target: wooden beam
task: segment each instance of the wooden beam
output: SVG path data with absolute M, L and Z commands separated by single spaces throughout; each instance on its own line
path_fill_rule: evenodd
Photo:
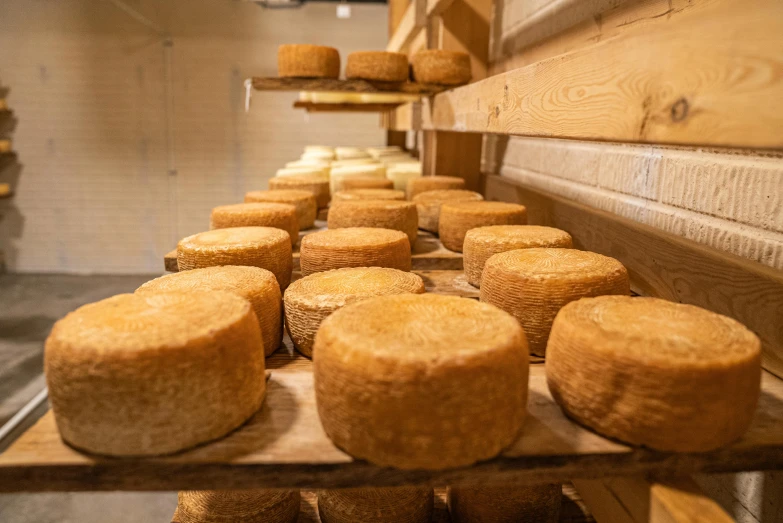
M 412 102 L 400 105 L 390 112 L 386 124 L 386 128 L 391 131 L 399 131 L 420 130 L 421 118 L 421 102 Z
M 428 18 L 440 15 L 448 9 L 455 0 L 427 0 L 426 5 L 426 15 Z
M 388 37 L 391 38 L 396 30 L 399 26 L 409 5 L 409 0 L 388 0 Z
M 300 101 L 295 101 L 292 107 L 304 109 L 307 112 L 371 112 L 375 113 L 392 111 L 397 108 L 400 104 L 394 103 L 389 104 L 383 103 L 320 103 Z
M 446 90 L 445 86 L 407 82 L 380 82 L 355 79 L 326 79 L 304 78 L 260 77 L 252 77 L 251 82 L 254 89 L 264 91 L 314 91 L 318 92 L 331 91 L 358 93 L 389 93 L 430 95 Z
M 389 40 L 386 50 L 389 51 L 406 53 L 409 45 L 419 34 L 426 24 L 426 0 L 412 0 L 405 12 L 402 19 L 394 33 Z

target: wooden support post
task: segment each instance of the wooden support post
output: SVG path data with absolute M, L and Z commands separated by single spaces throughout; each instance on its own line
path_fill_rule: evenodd
M 387 130 L 387 137 L 386 142 L 388 146 L 398 146 L 404 150 L 406 146 L 406 142 L 407 134 L 405 131 L 401 131 Z

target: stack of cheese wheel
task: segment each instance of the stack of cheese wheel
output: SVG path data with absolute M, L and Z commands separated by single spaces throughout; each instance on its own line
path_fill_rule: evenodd
M 339 191 L 333 195 L 334 202 L 343 201 L 368 200 L 396 200 L 405 201 L 405 192 L 391 189 L 385 189 L 371 188 L 369 189 L 356 189 Z
M 137 293 L 198 290 L 210 291 L 215 290 L 225 291 L 240 295 L 251 303 L 257 317 L 262 337 L 265 355 L 269 356 L 280 346 L 282 338 L 282 295 L 275 276 L 270 271 L 256 267 L 242 266 L 220 266 L 192 270 L 166 275 L 147 282 L 137 289 Z
M 277 170 L 275 176 L 278 177 L 283 177 L 301 175 L 318 175 L 328 179 L 330 172 L 330 167 L 322 164 L 313 164 L 309 165 L 303 165 L 299 166 L 282 168 Z
M 284 177 L 268 179 L 269 190 L 287 190 L 291 189 L 311 192 L 315 196 L 318 208 L 327 208 L 330 198 L 329 179 L 319 175 L 296 175 Z
M 345 74 L 347 79 L 360 79 L 391 82 L 404 82 L 408 80 L 409 74 L 409 67 L 407 55 L 402 53 L 379 51 L 360 51 L 351 53 L 347 57 Z
M 378 465 L 407 469 L 441 469 L 466 466 L 496 456 L 517 438 L 526 412 L 528 371 L 528 352 L 524 332 L 513 317 L 495 307 L 466 298 L 431 294 L 407 294 L 372 298 L 343 307 L 324 320 L 314 341 L 314 373 L 317 407 L 324 430 L 336 445 L 351 455 Z
M 337 49 L 330 47 L 306 44 L 286 44 L 278 47 L 278 76 L 283 77 L 314 78 L 338 78 L 340 71 L 340 57 Z
M 260 203 L 264 202 L 281 203 L 287 203 L 295 206 L 300 230 L 312 228 L 316 218 L 318 205 L 314 195 L 310 191 L 290 189 L 288 190 L 269 190 L 251 191 L 245 194 L 244 203 Z
M 425 289 L 422 279 L 415 274 L 394 269 L 374 267 L 336 269 L 309 275 L 293 283 L 287 290 L 284 297 L 286 326 L 295 347 L 304 355 L 312 358 L 312 348 L 316 332 L 324 319 L 336 310 L 346 305 L 376 296 L 409 293 L 424 293 Z
M 612 294 L 617 295 L 628 295 L 630 291 L 629 277 L 626 268 L 616 259 L 595 253 L 570 249 L 546 248 L 532 248 L 509 251 L 493 255 L 486 261 L 481 281 L 480 300 L 501 308 L 514 316 L 524 328 L 532 354 L 544 356 L 553 320 L 563 306 L 575 300 L 586 297 Z
M 371 157 L 363 148 L 355 147 L 335 147 L 335 153 L 337 160 L 365 159 L 371 159 Z
M 521 205 L 503 202 L 471 201 L 463 201 L 459 202 L 449 202 L 441 204 L 438 227 L 438 233 L 444 246 L 453 251 L 462 252 L 466 233 L 473 228 L 492 225 L 521 225 L 526 224 L 527 220 L 526 208 Z
M 372 177 L 357 177 L 343 180 L 342 182 L 343 190 L 368 189 L 393 189 L 394 187 L 392 180 Z
M 410 160 L 404 161 L 396 161 L 386 164 L 387 168 L 386 175 L 388 179 L 393 181 L 394 188 L 398 190 L 405 191 L 409 180 L 422 177 L 422 167 L 421 163 L 411 158 Z
M 346 201 L 333 202 L 328 214 L 327 225 L 329 229 L 335 229 L 351 227 L 365 227 L 390 229 L 400 231 L 406 234 L 412 249 L 415 244 L 418 232 L 417 227 L 418 221 L 415 204 L 407 201 L 389 200 L 344 200 Z
M 418 194 L 423 192 L 436 190 L 455 189 L 464 189 L 465 185 L 464 179 L 458 177 L 446 176 L 423 176 L 413 178 L 408 180 L 406 189 L 407 193 L 407 197 L 410 201 Z
M 332 194 L 344 189 L 342 185 L 343 180 L 353 178 L 363 178 L 370 177 L 384 179 L 386 173 L 385 166 L 378 164 L 367 164 L 365 165 L 355 165 L 336 167 L 331 170 L 330 179 L 330 189 Z
M 274 274 L 282 291 L 290 284 L 293 263 L 290 236 L 286 232 L 280 229 L 265 227 L 237 227 L 235 228 L 219 229 L 201 233 L 184 238 L 177 244 L 177 263 L 180 271 L 208 267 L 227 265 L 237 265 L 258 267 L 268 270 Z
M 396 487 L 394 488 L 368 488 L 325 490 L 318 490 L 318 509 L 321 523 L 429 523 L 432 517 L 434 504 L 434 491 L 430 488 L 408 487 Z
M 177 514 L 180 523 L 226 523 L 231 522 L 254 523 L 295 523 L 299 516 L 301 497 L 298 490 L 267 489 L 247 489 L 245 490 L 186 491 L 178 492 Z
M 541 485 L 462 487 L 450 487 L 448 493 L 449 512 L 453 523 L 518 522 L 558 523 L 562 497 L 561 484 L 539 484 Z
M 519 249 L 544 247 L 561 248 L 572 248 L 572 237 L 566 232 L 556 228 L 528 225 L 498 225 L 471 229 L 467 233 L 463 244 L 464 262 L 464 271 L 470 284 L 480 288 L 481 277 L 485 263 L 493 254 Z
M 608 437 L 662 451 L 687 452 L 706 452 L 729 444 L 741 437 L 750 425 L 760 393 L 761 363 L 760 339 L 736 320 L 696 307 L 653 298 L 603 296 L 574 302 L 562 308 L 554 323 L 547 351 L 546 374 L 551 393 L 569 417 Z
M 413 57 L 411 61 L 413 76 L 416 82 L 446 85 L 460 85 L 468 83 L 471 79 L 471 62 L 469 54 L 463 52 L 431 49 L 418 51 Z
M 265 393 L 264 353 L 259 325 L 250 303 L 235 294 L 220 291 L 206 292 L 189 291 L 146 294 L 123 294 L 81 307 L 56 323 L 46 342 L 44 364 L 50 400 L 60 435 L 72 446 L 94 453 L 118 456 L 143 456 L 173 453 L 223 436 L 244 423 L 262 404 Z
M 299 220 L 296 207 L 292 204 L 276 203 L 243 203 L 220 206 L 213 208 L 210 217 L 210 229 L 217 229 L 240 227 L 271 227 L 283 230 L 289 234 L 291 243 L 297 244 L 299 231 Z
M 446 202 L 469 201 L 479 201 L 483 200 L 483 196 L 477 192 L 455 189 L 445 189 L 422 192 L 414 196 L 411 200 L 416 204 L 420 228 L 437 234 L 438 230 L 440 211 L 442 204 Z
M 407 271 L 411 270 L 411 252 L 409 238 L 400 231 L 378 228 L 353 227 L 327 230 L 306 235 L 302 241 L 300 252 L 300 264 L 302 275 L 306 276 L 313 273 L 346 267 L 386 267 Z

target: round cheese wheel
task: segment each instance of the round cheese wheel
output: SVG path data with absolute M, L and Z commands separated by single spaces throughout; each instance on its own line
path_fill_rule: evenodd
M 359 189 L 393 189 L 394 185 L 393 180 L 373 177 L 358 177 L 342 180 L 343 191 Z
M 293 204 L 275 203 L 242 203 L 221 206 L 213 208 L 210 217 L 210 229 L 218 229 L 236 227 L 274 227 L 288 232 L 292 244 L 297 244 L 299 232 L 299 221 L 296 208 Z
M 371 188 L 369 189 L 357 189 L 340 191 L 334 194 L 333 198 L 335 202 L 342 201 L 371 200 L 396 200 L 405 201 L 405 194 L 403 191 L 399 191 L 388 189 Z M 380 181 L 389 181 L 387 180 L 379 180 Z
M 524 332 L 512 316 L 490 305 L 466 298 L 431 294 L 406 294 L 372 298 L 343 307 L 324 320 L 316 336 L 314 347 L 314 373 L 317 407 L 324 430 L 335 444 L 352 456 L 380 465 L 404 469 L 441 469 L 465 466 L 494 457 L 511 444 L 519 434 L 526 411 L 528 371 L 528 352 Z
M 404 82 L 408 80 L 409 72 L 408 56 L 402 53 L 379 51 L 359 51 L 348 54 L 345 73 L 347 79 L 360 79 L 393 82 Z
M 268 356 L 278 349 L 282 340 L 282 295 L 276 278 L 270 271 L 256 267 L 242 266 L 219 266 L 190 270 L 166 275 L 147 282 L 137 289 L 136 293 L 198 290 L 209 291 L 217 290 L 231 292 L 239 295 L 250 302 L 257 317 L 262 337 L 265 355 Z
M 537 485 L 513 485 L 470 487 L 449 487 L 447 497 L 450 517 L 453 523 L 488 523 L 521 522 L 558 523 L 562 499 L 562 489 L 560 484 L 539 484 Z
M 300 157 L 301 160 L 313 160 L 330 161 L 334 159 L 335 155 L 332 150 L 306 150 Z
M 442 190 L 435 190 L 418 193 L 411 200 L 416 204 L 419 222 L 418 227 L 436 234 L 438 230 L 440 211 L 442 204 L 447 202 L 468 201 L 480 201 L 484 199 L 482 195 L 473 191 L 454 189 L 444 189 Z
M 315 335 L 322 321 L 334 311 L 348 304 L 376 296 L 409 293 L 425 293 L 424 281 L 417 275 L 395 269 L 375 267 L 364 267 L 360 268 L 343 268 L 312 274 L 296 281 L 285 292 L 285 309 L 286 327 L 295 347 L 304 355 L 312 358 L 312 349 Z
M 443 244 L 447 249 L 458 252 L 462 252 L 465 235 L 471 229 L 478 227 L 492 225 L 522 225 L 527 223 L 527 212 L 524 206 L 516 204 L 492 201 L 462 201 L 442 203 L 439 216 L 438 229 L 439 236 Z
M 387 154 L 396 154 L 404 152 L 402 148 L 398 146 L 381 146 L 377 147 L 369 147 L 365 149 L 372 157 L 376 158 L 382 155 Z
M 395 161 L 396 162 L 386 164 L 387 168 L 386 175 L 388 179 L 393 181 L 395 190 L 406 191 L 408 181 L 412 179 L 422 177 L 422 164 L 418 161 L 412 158 L 403 162 Z
M 306 44 L 285 44 L 278 47 L 278 76 L 283 77 L 310 78 L 338 78 L 340 73 L 340 57 L 337 49 L 330 47 Z
M 532 355 L 544 356 L 553 320 L 563 306 L 579 298 L 609 294 L 627 295 L 631 292 L 627 269 L 616 259 L 591 252 L 572 249 L 546 248 L 530 248 L 509 251 L 494 255 L 486 261 L 481 282 L 480 299 L 513 315 L 524 328 Z
M 310 191 L 290 189 L 291 190 L 264 190 L 247 192 L 244 199 L 245 203 L 261 203 L 265 202 L 280 203 L 287 203 L 295 206 L 300 230 L 305 230 L 313 227 L 316 218 L 318 205 L 314 195 Z
M 330 200 L 329 180 L 319 175 L 296 175 L 269 179 L 268 184 L 270 190 L 279 190 L 292 189 L 308 191 L 312 193 L 315 197 L 317 202 L 318 208 L 326 208 Z
M 406 189 L 408 199 L 411 200 L 418 194 L 427 191 L 450 189 L 464 189 L 465 185 L 465 180 L 459 177 L 445 176 L 422 176 L 408 180 Z
M 280 229 L 265 227 L 236 227 L 234 228 L 220 229 L 199 233 L 182 239 L 177 246 L 177 263 L 180 271 L 214 266 L 231 265 L 253 266 L 268 270 L 274 274 L 282 291 L 290 284 L 293 263 L 290 236 Z
M 243 423 L 261 406 L 265 393 L 265 370 L 260 329 L 251 305 L 247 300 L 228 292 L 199 292 L 191 291 L 147 294 L 123 294 L 81 307 L 56 323 L 46 342 L 44 364 L 50 400 L 60 434 L 70 445 L 93 453 L 118 456 L 145 456 L 171 453 L 222 437 Z
M 355 158 L 353 159 L 348 159 L 336 160 L 331 163 L 331 167 L 340 167 L 354 165 L 369 165 L 376 164 L 380 163 L 372 158 Z
M 413 77 L 416 82 L 446 85 L 460 85 L 467 84 L 471 79 L 471 63 L 469 54 L 464 52 L 430 49 L 432 50 L 421 50 L 415 53 L 411 61 Z
M 332 194 L 345 189 L 342 185 L 343 180 L 353 178 L 362 177 L 360 178 L 373 177 L 383 179 L 386 177 L 386 167 L 380 164 L 365 164 L 363 165 L 352 165 L 332 168 L 330 176 L 330 189 Z
M 275 176 L 278 177 L 284 177 L 298 175 L 319 175 L 326 179 L 329 177 L 330 167 L 319 163 L 320 164 L 302 165 L 294 167 L 288 167 L 277 170 Z
M 403 232 L 382 228 L 364 228 L 354 227 L 327 230 L 306 235 L 302 240 L 300 252 L 300 265 L 303 276 L 328 270 L 346 267 L 386 267 L 407 271 L 411 270 L 411 252 L 409 239 Z
M 464 262 L 464 271 L 469 283 L 476 287 L 480 287 L 481 277 L 486 260 L 495 254 L 512 250 L 539 247 L 572 248 L 572 238 L 568 233 L 559 229 L 549 227 L 529 225 L 497 225 L 475 228 L 468 231 L 463 244 Z
M 327 225 L 329 229 L 335 229 L 351 227 L 367 227 L 389 229 L 400 231 L 406 234 L 411 246 L 415 245 L 418 232 L 418 221 L 415 203 L 406 201 L 390 200 L 345 200 L 333 202 L 328 212 Z
M 318 490 L 318 511 L 322 523 L 429 523 L 432 517 L 434 504 L 434 491 L 430 488 L 402 487 L 392 488 L 368 488 L 325 490 Z
M 621 441 L 662 451 L 687 452 L 706 452 L 727 445 L 741 437 L 750 425 L 760 393 L 761 363 L 761 347 L 759 338 L 737 321 L 700 308 L 653 298 L 604 296 L 576 301 L 563 307 L 555 319 L 547 351 L 546 371 L 550 392 L 569 417 L 599 433 Z
M 354 147 L 335 147 L 335 154 L 338 160 L 365 159 L 372 159 L 370 155 L 366 151 L 364 148 Z
M 180 523 L 295 523 L 299 517 L 301 498 L 299 490 L 267 489 L 243 489 L 239 490 L 183 491 L 178 493 L 177 513 Z

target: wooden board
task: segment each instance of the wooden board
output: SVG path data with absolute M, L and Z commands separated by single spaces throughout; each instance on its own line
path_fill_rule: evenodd
M 251 81 L 252 85 L 256 90 L 269 91 L 334 91 L 358 93 L 394 93 L 430 95 L 443 91 L 446 87 L 429 84 L 424 84 L 409 82 L 400 83 L 394 82 L 382 82 L 353 79 L 316 79 L 294 78 L 264 77 L 253 77 Z
M 411 0 L 403 15 L 402 19 L 391 36 L 385 50 L 393 52 L 407 53 L 409 47 L 411 43 L 425 27 L 426 23 L 426 16 L 427 0 Z
M 303 109 L 307 112 L 358 112 L 362 113 L 371 112 L 387 112 L 392 111 L 400 105 L 399 103 L 318 103 L 312 102 L 296 101 L 293 105 L 294 108 L 299 108 Z

